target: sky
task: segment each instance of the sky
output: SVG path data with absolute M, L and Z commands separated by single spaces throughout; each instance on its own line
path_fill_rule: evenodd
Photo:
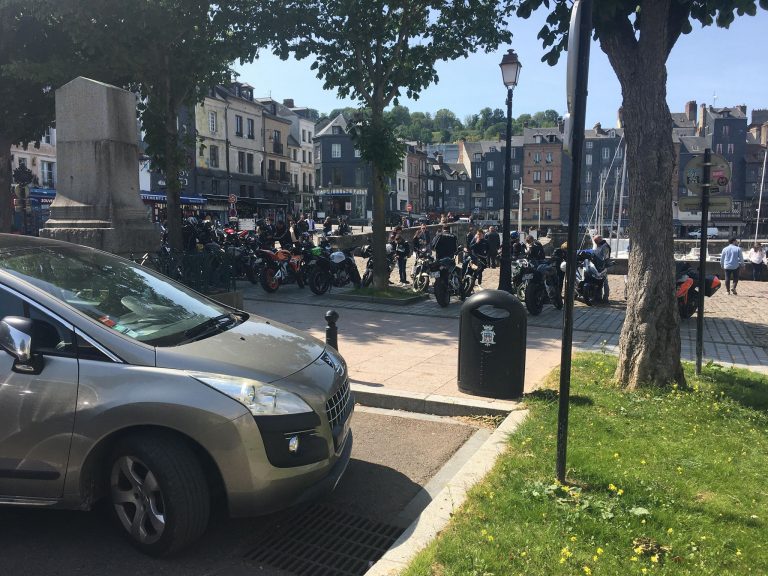
M 686 102 L 691 100 L 719 107 L 747 104 L 748 119 L 752 109 L 768 108 L 768 49 L 764 43 L 768 32 L 768 11 L 758 9 L 758 15 L 738 17 L 728 30 L 711 26 L 704 28 L 694 22 L 692 34 L 680 36 L 668 60 L 667 99 L 671 112 L 683 112 Z M 519 81 L 513 96 L 513 117 L 553 109 L 562 114 L 566 113 L 565 74 L 565 54 L 554 68 L 540 61 L 544 50 L 536 37 L 544 22 L 546 12 L 540 10 L 527 20 L 512 18 L 508 24 L 514 36 L 511 44 L 489 54 L 474 54 L 467 58 L 437 64 L 440 81 L 424 90 L 417 101 L 401 98 L 400 104 L 408 107 L 411 112 L 435 112 L 443 107 L 452 110 L 461 121 L 485 107 L 505 109 L 506 89 L 503 84 L 499 64 L 504 53 L 511 47 L 516 51 L 522 64 Z M 322 83 L 310 69 L 311 59 L 282 61 L 263 51 L 254 63 L 237 67 L 241 80 L 254 86 L 255 95 L 271 97 L 279 101 L 293 97 L 296 106 L 315 108 L 322 114 L 346 106 L 358 106 L 354 101 L 337 99 L 335 91 L 323 91 Z M 619 84 L 607 58 L 594 41 L 591 45 L 586 123 L 588 129 L 599 121 L 604 128 L 615 126 L 622 97 Z

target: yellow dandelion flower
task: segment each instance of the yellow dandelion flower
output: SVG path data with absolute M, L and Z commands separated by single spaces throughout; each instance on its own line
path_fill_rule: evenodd
M 633 562 L 637 562 L 638 561 L 638 557 L 637 556 L 633 556 L 629 559 Z
M 741 550 L 739 549 L 737 549 L 736 554 L 737 556 L 741 556 L 742 554 Z
M 574 535 L 573 534 L 570 538 L 571 543 L 572 542 L 576 542 L 577 541 L 577 537 Z
M 527 552 L 524 551 L 520 553 L 520 556 L 523 557 L 527 556 Z
M 598 547 L 596 551 L 598 555 L 599 555 L 603 554 L 604 550 L 602 548 Z
M 650 557 L 651 562 L 656 563 L 658 563 L 658 555 L 654 555 Z
M 559 561 L 560 564 L 562 564 L 566 562 L 566 559 L 563 557 L 561 557 Z
M 671 527 L 667 529 L 667 533 L 670 534 L 671 534 L 675 531 Z
M 635 547 L 633 550 L 636 554 L 641 555 L 643 550 L 641 547 Z
M 599 557 L 597 555 L 593 555 L 592 559 L 593 559 L 594 562 L 597 562 Z
M 648 569 L 644 567 L 641 569 L 641 573 L 644 574 L 646 574 L 648 571 Z
M 592 571 L 589 566 L 583 566 L 583 570 L 585 574 L 589 575 L 593 572 Z
M 609 490 L 612 491 L 616 491 L 617 489 L 617 487 L 612 483 L 610 483 L 609 486 Z
M 617 493 L 619 496 L 623 495 L 624 491 L 623 489 L 619 489 L 618 488 Z
M 619 453 L 614 453 L 613 456 L 613 458 L 619 458 Z
M 646 465 L 647 461 L 646 463 L 646 459 L 645 461 L 644 459 L 640 461 L 641 465 Z

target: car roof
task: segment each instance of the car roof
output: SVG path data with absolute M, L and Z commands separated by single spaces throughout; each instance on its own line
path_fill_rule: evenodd
M 68 245 L 69 243 L 51 239 L 15 234 L 0 234 L 0 249 L 7 249 L 9 250 L 34 248 L 42 246 L 57 246 Z

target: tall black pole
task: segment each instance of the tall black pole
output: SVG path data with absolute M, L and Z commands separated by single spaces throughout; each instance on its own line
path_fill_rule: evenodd
M 511 181 L 511 146 L 512 138 L 511 134 L 512 130 L 512 103 L 513 89 L 508 87 L 507 102 L 507 116 L 506 139 L 504 186 L 503 207 L 501 267 L 500 273 L 499 288 L 508 292 L 512 292 L 511 280 L 510 237 Z
M 588 79 L 589 56 L 592 25 L 592 0 L 582 0 L 580 25 L 578 31 L 578 58 L 576 74 L 572 132 L 572 164 L 570 188 L 570 195 L 566 283 L 566 293 L 562 337 L 561 361 L 557 439 L 556 472 L 558 481 L 564 484 L 566 475 L 566 458 L 568 423 L 573 326 L 574 287 L 576 267 L 576 255 L 578 239 L 581 191 L 580 189 Z
M 702 170 L 702 204 L 701 208 L 702 212 L 700 240 L 700 245 L 698 295 L 698 307 L 696 341 L 696 366 L 695 371 L 697 375 L 701 375 L 703 350 L 704 307 L 706 276 L 706 260 L 708 240 L 709 201 L 710 185 L 711 150 L 705 147 L 704 156 L 704 160 Z

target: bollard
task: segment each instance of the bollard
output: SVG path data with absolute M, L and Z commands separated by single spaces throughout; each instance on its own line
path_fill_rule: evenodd
M 336 325 L 339 315 L 335 310 L 328 310 L 325 315 L 326 322 L 328 323 L 326 330 L 326 344 L 338 350 L 338 330 Z

